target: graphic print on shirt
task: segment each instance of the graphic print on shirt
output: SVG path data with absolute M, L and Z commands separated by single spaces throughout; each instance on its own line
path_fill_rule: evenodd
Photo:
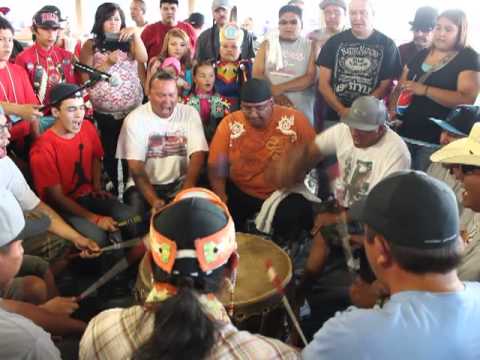
M 295 68 L 301 62 L 305 61 L 306 54 L 302 52 L 294 51 L 284 48 L 282 50 L 282 55 L 283 67 L 279 69 L 275 70 L 275 64 L 268 64 L 269 68 L 270 75 L 285 77 L 287 79 L 296 77 L 297 70 Z
M 337 97 L 341 99 L 342 103 L 350 106 L 353 101 L 360 96 L 368 95 L 375 89 L 378 79 L 384 55 L 384 50 L 381 45 L 352 43 L 341 43 L 336 55 L 335 66 L 333 76 L 334 91 Z
M 346 160 L 345 165 L 343 183 L 345 187 L 344 192 L 344 199 L 337 199 L 340 200 L 345 200 L 344 203 L 350 205 L 356 201 L 367 195 L 370 185 L 369 181 L 373 167 L 373 161 L 366 161 L 358 160 L 354 163 L 353 159 L 350 157 Z
M 74 171 L 72 181 L 75 184 L 71 191 L 69 191 L 68 195 L 73 195 L 82 185 L 91 183 L 87 177 L 86 177 L 83 165 L 83 151 L 84 147 L 83 143 L 79 143 L 79 157 L 77 162 L 76 160 L 74 167 Z M 61 169 L 61 167 L 58 168 Z
M 153 134 L 149 136 L 148 143 L 146 158 L 162 158 L 170 156 L 181 156 L 183 157 L 187 155 L 187 138 L 184 131 L 179 130 L 174 132 L 168 132 L 161 134 Z
M 217 68 L 217 75 L 218 79 L 219 79 L 226 84 L 231 84 L 237 81 L 237 80 L 239 65 L 237 62 L 228 62 L 224 63 L 220 63 Z

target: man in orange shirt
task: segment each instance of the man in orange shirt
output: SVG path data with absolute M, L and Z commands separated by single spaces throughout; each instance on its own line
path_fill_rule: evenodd
M 305 116 L 299 111 L 274 104 L 270 88 L 266 81 L 258 79 L 250 79 L 241 89 L 241 109 L 225 117 L 219 125 L 212 141 L 208 161 L 208 169 L 210 184 L 214 192 L 227 203 L 238 230 L 245 231 L 245 222 L 261 209 L 264 202 L 277 190 L 269 179 L 268 174 L 274 171 L 275 163 L 288 148 L 295 144 L 306 143 L 314 139 L 315 133 Z M 293 239 L 303 230 L 310 231 L 312 224 L 312 210 L 310 202 L 300 193 L 289 192 L 277 205 L 272 223 L 274 238 Z M 304 177 L 299 173 L 299 180 Z

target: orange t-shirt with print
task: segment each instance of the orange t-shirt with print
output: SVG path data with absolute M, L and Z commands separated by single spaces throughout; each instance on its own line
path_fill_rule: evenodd
M 210 167 L 221 173 L 228 169 L 228 177 L 240 190 L 253 197 L 265 199 L 277 189 L 265 180 L 265 171 L 272 161 L 277 160 L 292 144 L 307 143 L 314 140 L 315 132 L 307 119 L 303 114 L 295 109 L 274 105 L 271 120 L 267 127 L 262 129 L 256 128 L 251 125 L 242 111 L 237 111 L 225 117 L 219 125 L 211 143 L 208 161 Z

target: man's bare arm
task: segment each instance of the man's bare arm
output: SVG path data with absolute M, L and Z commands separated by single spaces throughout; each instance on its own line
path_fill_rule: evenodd
M 199 151 L 191 154 L 186 176 L 183 186 L 184 189 L 194 187 L 197 183 L 200 172 L 205 163 L 205 159 L 206 153 L 202 151 Z

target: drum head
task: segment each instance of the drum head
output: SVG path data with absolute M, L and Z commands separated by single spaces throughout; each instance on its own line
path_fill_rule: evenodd
M 274 268 L 284 287 L 290 282 L 292 274 L 292 263 L 287 253 L 271 241 L 251 234 L 237 233 L 236 236 L 240 258 L 236 285 L 234 295 L 234 306 L 241 306 L 260 302 L 273 296 L 276 292 L 267 275 L 266 261 L 271 260 Z M 229 294 L 225 292 L 219 297 L 223 304 L 228 304 L 230 301 Z

